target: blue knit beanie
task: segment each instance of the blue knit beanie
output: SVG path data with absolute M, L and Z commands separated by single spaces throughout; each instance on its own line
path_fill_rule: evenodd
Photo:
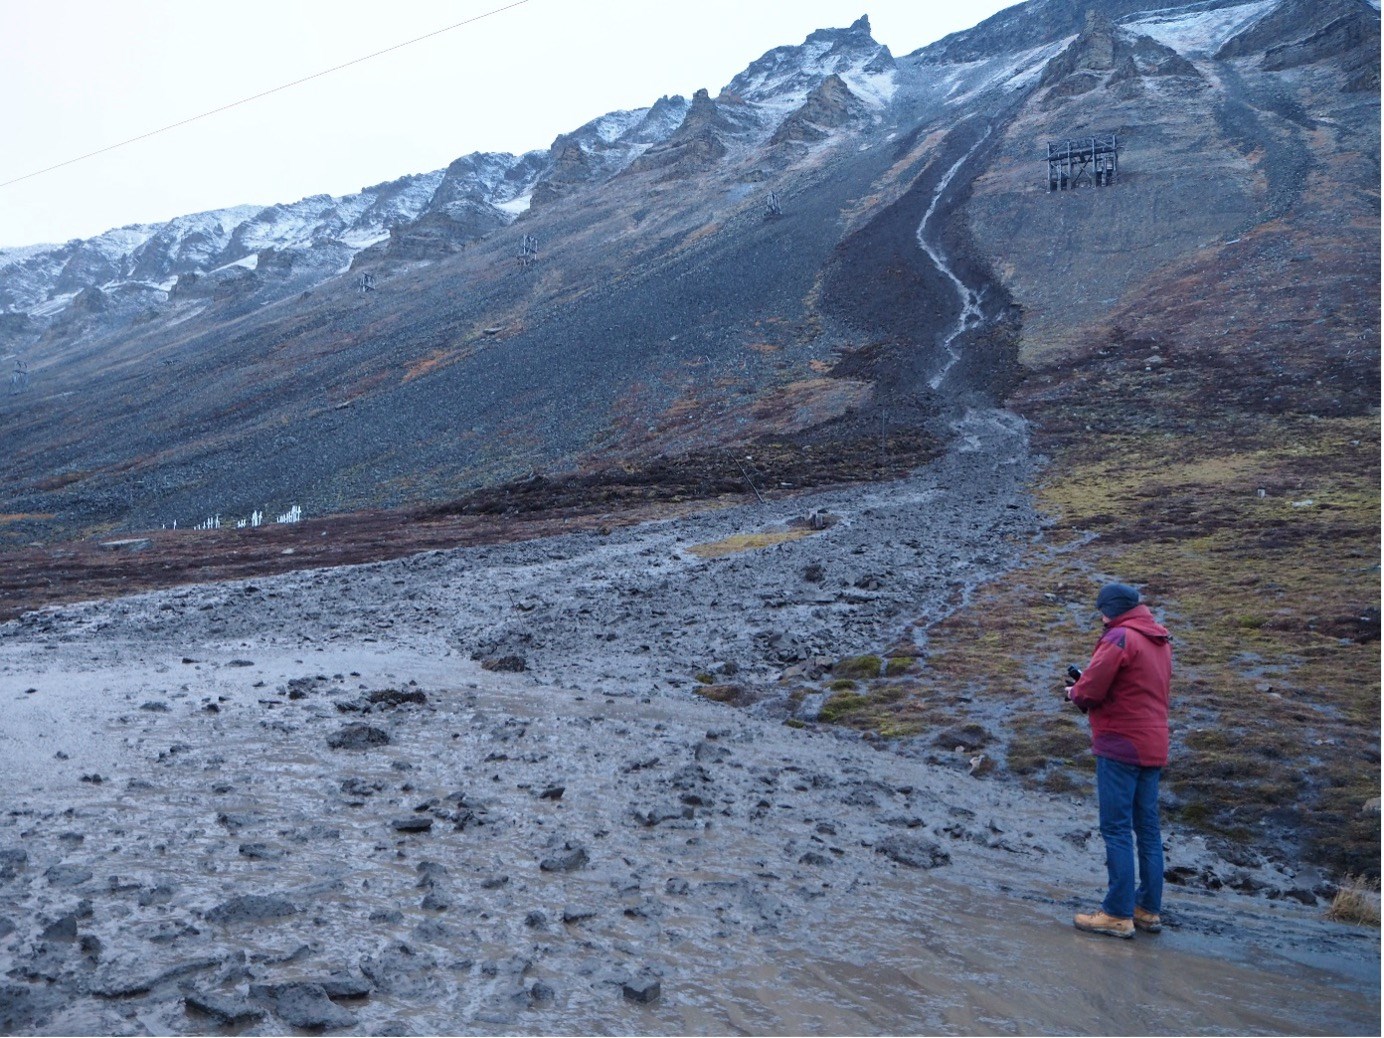
M 1103 616 L 1113 619 L 1132 609 L 1140 603 L 1140 593 L 1133 587 L 1119 583 L 1109 583 L 1101 589 L 1096 600 L 1096 606 Z

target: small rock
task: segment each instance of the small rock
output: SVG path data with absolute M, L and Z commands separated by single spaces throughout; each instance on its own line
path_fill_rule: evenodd
M 239 1025 L 258 1022 L 265 1017 L 265 1011 L 238 997 L 228 997 L 213 993 L 194 990 L 184 990 L 185 1007 L 206 1015 L 223 1024 Z
M 341 998 L 356 999 L 369 997 L 373 989 L 370 983 L 362 978 L 354 977 L 347 973 L 337 972 L 317 981 L 330 998 Z
M 623 996 L 627 999 L 638 1003 L 645 1004 L 651 1003 L 659 999 L 661 995 L 661 983 L 657 978 L 647 977 L 641 977 L 625 982 L 622 987 Z
M 418 940 L 436 943 L 448 943 L 452 937 L 451 931 L 440 920 L 426 920 L 413 928 L 413 934 Z
M 654 827 L 663 822 L 678 819 L 691 819 L 695 817 L 694 807 L 674 804 L 657 805 L 644 810 L 635 808 L 631 814 L 637 822 L 646 827 Z
M 339 749 L 360 750 L 389 744 L 390 738 L 385 731 L 363 724 L 352 724 L 344 726 L 336 732 L 328 736 L 327 741 L 328 748 Z
M 395 708 L 407 705 L 424 705 L 427 701 L 426 693 L 416 690 L 408 690 L 404 691 L 391 689 L 371 691 L 366 697 L 366 701 L 372 706 L 376 707 Z
M 60 864 L 49 867 L 44 874 L 50 886 L 69 887 L 77 886 L 91 879 L 93 874 L 91 870 L 79 865 Z
M 526 660 L 522 657 L 517 655 L 506 655 L 508 656 L 490 657 L 482 659 L 480 663 L 482 669 L 493 672 L 504 672 L 519 673 L 527 670 Z
M 28 859 L 26 850 L 15 848 L 0 848 L 0 882 L 8 881 L 15 878 L 20 870 L 26 866 Z
M 282 851 L 271 848 L 264 842 L 240 844 L 237 852 L 242 856 L 252 860 L 277 860 L 285 856 Z
M 267 895 L 242 895 L 231 899 L 207 911 L 205 917 L 209 922 L 226 924 L 250 921 L 258 922 L 286 917 L 296 914 L 299 910 L 297 906 L 285 898 Z
M 567 844 L 562 852 L 540 860 L 540 870 L 548 872 L 564 872 L 577 870 L 585 866 L 589 861 L 589 855 L 584 847 Z
M 958 748 L 963 751 L 973 753 L 984 748 L 994 738 L 984 727 L 975 722 L 949 728 L 938 734 L 933 740 L 933 745 L 946 749 Z
M 450 898 L 443 894 L 431 890 L 423 899 L 421 903 L 421 907 L 426 910 L 439 912 L 448 910 L 452 904 Z
M 383 784 L 377 781 L 368 782 L 355 777 L 343 779 L 340 785 L 341 792 L 346 795 L 358 797 L 368 797 L 378 792 L 382 792 L 384 788 Z
M 420 876 L 418 886 L 431 889 L 436 886 L 439 881 L 446 878 L 449 870 L 443 865 L 435 861 L 425 860 L 416 865 L 415 870 Z
M 394 830 L 401 832 L 425 832 L 431 829 L 434 821 L 432 817 L 421 815 L 415 815 L 410 817 L 391 820 L 390 824 Z
M 731 753 L 728 749 L 713 742 L 702 740 L 694 748 L 694 759 L 699 762 L 705 762 L 718 763 L 730 757 Z
M 526 915 L 524 921 L 524 925 L 532 930 L 546 926 L 548 921 L 546 913 L 540 910 L 531 910 Z
M 562 917 L 564 924 L 572 924 L 581 922 L 593 918 L 597 915 L 596 911 L 589 908 L 569 905 L 564 907 Z
M 887 837 L 877 845 L 876 850 L 895 861 L 910 867 L 925 869 L 929 869 L 948 864 L 951 860 L 948 852 L 930 838 L 900 834 Z
M 344 1029 L 356 1027 L 357 1019 L 354 1015 L 338 1006 L 329 999 L 322 985 L 314 983 L 293 983 L 281 987 L 275 1000 L 275 1014 L 282 1020 L 292 1026 L 307 1029 Z
M 168 712 L 169 708 L 168 703 L 161 701 L 149 701 L 142 704 L 138 709 L 149 712 Z
M 78 935 L 77 920 L 74 914 L 68 913 L 44 928 L 41 934 L 41 939 L 47 941 L 75 941 Z
M 184 961 L 160 968 L 150 965 L 144 957 L 137 955 L 126 955 L 103 966 L 92 979 L 89 991 L 94 995 L 104 998 L 125 998 L 144 993 L 174 979 L 221 965 L 225 960 L 212 956 Z
M 168 884 L 159 884 L 151 888 L 141 889 L 137 895 L 137 903 L 142 907 L 147 907 L 158 904 L 164 904 L 171 900 L 175 892 L 175 888 Z

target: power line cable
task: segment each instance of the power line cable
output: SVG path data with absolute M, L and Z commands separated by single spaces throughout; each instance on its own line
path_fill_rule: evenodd
M 417 37 L 247 97 L 125 140 L 0 183 L 1 189 L 78 162 L 100 155 L 208 117 L 260 99 L 445 33 L 527 4 L 529 0 L 516 1 Z

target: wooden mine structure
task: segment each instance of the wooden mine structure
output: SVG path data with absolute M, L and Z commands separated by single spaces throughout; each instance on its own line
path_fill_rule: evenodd
M 1050 191 L 1075 189 L 1083 184 L 1087 186 L 1109 186 L 1114 184 L 1118 173 L 1118 142 L 1116 133 L 1111 133 L 1051 142 L 1047 145 L 1048 184 Z

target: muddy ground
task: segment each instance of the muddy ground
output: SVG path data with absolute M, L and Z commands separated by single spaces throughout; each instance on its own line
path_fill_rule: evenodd
M 1075 933 L 1069 917 L 1101 895 L 1104 871 L 1091 796 L 1029 793 L 906 743 L 872 743 L 810 722 L 812 706 L 767 694 L 746 711 L 697 697 L 698 673 L 772 691 L 785 668 L 871 649 L 909 628 L 924 651 L 927 629 L 1044 535 L 1024 488 L 1031 476 L 1023 426 L 1005 413 L 978 412 L 958 423 L 950 451 L 908 479 L 601 531 L 427 553 L 380 563 L 182 587 L 29 613 L 0 627 L 0 783 L 0 1031 L 23 1034 L 272 1033 L 1378 1033 L 1379 932 L 1324 922 L 1319 908 L 1191 886 L 1168 887 L 1166 932 L 1124 943 Z M 1227 878 L 1235 871 L 1189 830 L 1166 830 L 1168 866 Z M 692 549 L 752 533 L 799 538 L 716 558 Z M 1279 864 L 1255 878 L 1265 889 L 1292 887 L 1294 870 Z

